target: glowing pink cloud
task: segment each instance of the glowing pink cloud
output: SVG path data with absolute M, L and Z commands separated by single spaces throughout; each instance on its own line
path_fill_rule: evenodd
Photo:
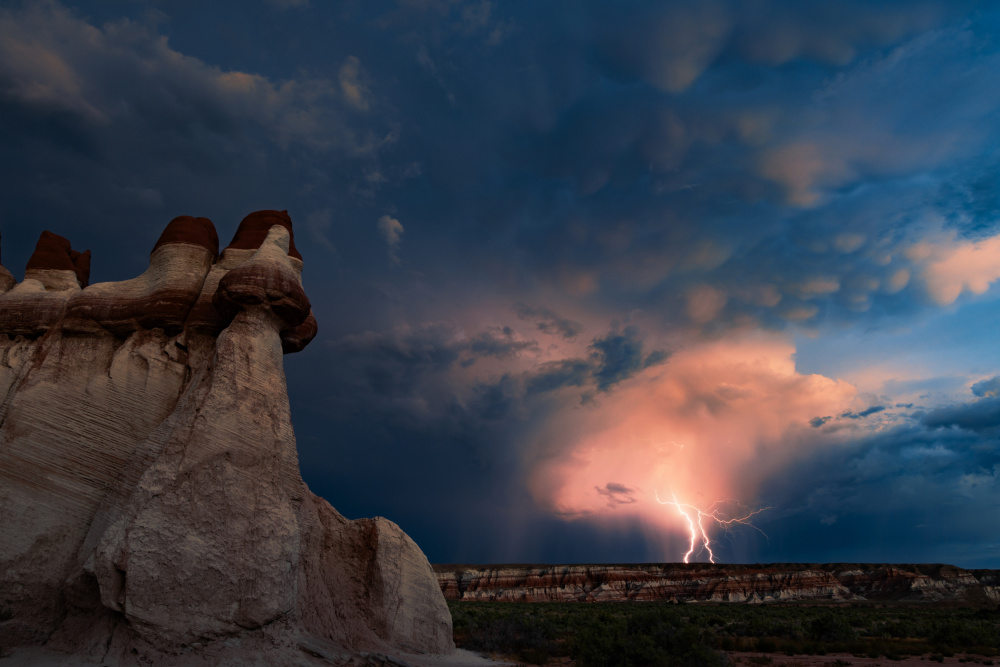
M 843 381 L 795 372 L 794 345 L 777 337 L 757 335 L 693 345 L 675 354 L 666 364 L 647 370 L 585 404 L 568 404 L 535 434 L 535 451 L 544 452 L 532 465 L 530 485 L 536 500 L 563 516 L 605 519 L 636 517 L 671 536 L 689 536 L 691 527 L 685 514 L 658 502 L 655 495 L 705 509 L 720 501 L 753 504 L 761 480 L 787 462 L 819 435 L 807 422 L 818 415 L 835 414 L 847 408 L 856 395 L 855 387 Z M 682 554 L 664 553 L 664 558 L 678 557 Z
M 976 242 L 965 242 L 936 245 L 920 244 L 913 249 L 919 258 L 922 250 L 931 256 L 922 274 L 929 295 L 933 301 L 939 305 L 947 305 L 953 303 L 964 290 L 978 295 L 986 292 L 990 285 L 1000 277 L 1000 237 L 995 237 Z

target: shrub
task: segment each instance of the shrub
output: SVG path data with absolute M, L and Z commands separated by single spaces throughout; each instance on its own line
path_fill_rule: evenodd
M 772 653 L 778 650 L 777 643 L 773 639 L 764 637 L 766 638 L 759 638 L 756 642 L 756 650 L 765 653 Z
M 840 614 L 825 613 L 811 620 L 808 630 L 810 639 L 820 642 L 844 642 L 856 638 L 856 633 L 850 623 Z

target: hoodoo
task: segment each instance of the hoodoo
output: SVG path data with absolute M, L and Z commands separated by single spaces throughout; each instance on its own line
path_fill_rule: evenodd
M 394 655 L 449 654 L 454 651 L 450 614 L 424 553 L 394 524 L 384 518 L 349 520 L 308 490 L 300 475 L 281 355 L 303 350 L 318 330 L 301 282 L 302 260 L 292 241 L 292 222 L 285 211 L 260 211 L 247 217 L 220 256 L 214 224 L 204 218 L 174 218 L 152 249 L 149 270 L 132 280 L 88 285 L 90 254 L 73 250 L 68 240 L 44 231 L 20 284 L 0 266 L 0 569 L 0 657 L 37 656 L 107 665 L 232 665 L 391 664 Z

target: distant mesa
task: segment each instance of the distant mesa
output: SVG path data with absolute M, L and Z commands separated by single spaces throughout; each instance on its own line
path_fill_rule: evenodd
M 479 566 L 435 565 L 440 587 L 446 599 L 486 601 L 557 602 L 604 602 L 649 601 L 735 603 L 812 602 L 897 602 L 996 607 L 1000 600 L 1000 570 L 968 570 L 948 565 L 850 564 L 766 564 L 750 565 L 651 563 L 614 565 L 511 565 Z
M 450 614 L 427 558 L 400 528 L 384 518 L 347 520 L 301 481 L 281 355 L 302 351 L 319 329 L 301 282 L 302 261 L 292 242 L 292 223 L 286 211 L 261 211 L 247 216 L 221 255 L 215 226 L 206 218 L 183 216 L 171 221 L 152 249 L 148 270 L 129 280 L 88 285 L 90 253 L 74 251 L 66 238 L 44 231 L 20 284 L 0 266 L 0 566 L 0 654 L 37 664 L 189 665 L 429 664 L 430 657 L 454 652 Z

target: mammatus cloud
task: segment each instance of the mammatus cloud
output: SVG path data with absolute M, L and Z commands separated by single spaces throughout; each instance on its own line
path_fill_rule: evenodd
M 974 121 L 975 130 L 957 137 L 953 129 L 998 106 L 1000 97 L 991 93 L 984 97 L 973 94 L 974 78 L 992 79 L 997 54 L 992 53 L 970 58 L 968 25 L 924 33 L 893 48 L 889 53 L 845 70 L 815 93 L 815 109 L 792 123 L 790 133 L 761 152 L 759 159 L 760 174 L 784 186 L 789 205 L 809 207 L 828 202 L 847 184 L 863 181 L 876 174 L 887 178 L 912 172 L 921 166 L 929 168 L 976 155 L 987 128 Z M 925 70 L 933 62 L 941 79 L 938 92 L 913 91 L 903 99 L 897 83 Z M 928 110 L 919 124 L 909 126 L 896 120 L 913 115 L 915 109 Z M 956 106 L 938 107 L 941 93 L 956 101 Z
M 831 159 L 828 152 L 815 143 L 797 141 L 761 155 L 760 169 L 762 175 L 783 185 L 787 189 L 787 202 L 795 206 L 810 207 L 819 201 L 824 187 L 834 185 L 855 175 L 843 161 Z
M 398 254 L 399 248 L 404 230 L 403 226 L 398 220 L 387 215 L 384 215 L 377 220 L 377 228 L 387 245 L 390 259 L 393 264 L 398 264 L 400 260 Z
M 642 13 L 643 20 L 634 23 L 615 19 L 618 14 L 631 14 L 619 8 L 595 12 L 597 18 L 607 21 L 604 32 L 599 42 L 599 51 L 608 69 L 622 76 L 639 76 L 663 91 L 674 93 L 683 92 L 704 72 L 724 47 L 732 29 L 733 17 L 721 2 L 701 2 L 697 3 L 676 3 L 650 7 L 632 3 L 631 11 Z
M 969 5 L 964 3 L 916 2 L 902 5 L 853 0 L 837 7 L 818 1 L 800 2 L 793 8 L 778 2 L 747 4 L 739 3 L 734 6 L 741 17 L 739 29 L 733 38 L 738 50 L 745 59 L 776 66 L 800 59 L 840 66 L 848 64 L 868 48 L 898 41 L 947 20 L 950 14 L 966 10 Z
M 902 7 L 851 2 L 835 11 L 821 2 L 801 2 L 793 9 L 780 3 L 683 2 L 665 4 L 629 2 L 614 9 L 599 6 L 591 11 L 591 18 L 600 37 L 598 51 L 609 69 L 620 76 L 641 77 L 662 90 L 673 93 L 683 92 L 702 76 L 726 49 L 737 52 L 748 61 L 777 66 L 799 58 L 840 66 L 850 64 L 863 48 L 895 41 L 932 25 L 948 13 L 938 2 L 924 2 Z M 630 34 L 625 34 L 625 25 L 633 28 Z
M 928 258 L 921 275 L 926 284 L 927 291 L 933 302 L 939 305 L 950 305 L 965 291 L 975 294 L 983 294 L 1000 276 L 1000 237 L 994 237 L 979 242 L 957 241 L 935 245 L 925 243 L 914 246 L 909 252 L 916 258 Z

